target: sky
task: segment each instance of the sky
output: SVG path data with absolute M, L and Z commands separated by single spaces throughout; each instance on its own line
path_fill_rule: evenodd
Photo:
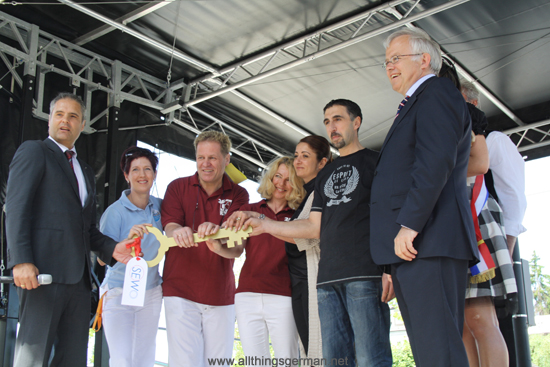
M 530 261 L 534 250 L 541 259 L 540 264 L 544 266 L 543 273 L 550 274 L 550 237 L 546 232 L 546 226 L 550 226 L 550 156 L 526 162 L 526 185 L 527 209 L 523 224 L 528 230 L 518 237 L 521 257 Z M 175 178 L 189 176 L 196 172 L 196 162 L 163 152 L 140 141 L 138 145 L 156 152 L 159 156 L 159 164 L 156 183 L 152 189 L 152 195 L 162 198 L 169 183 Z M 258 184 L 253 181 L 247 180 L 240 184 L 249 192 L 251 204 L 262 199 L 256 191 Z
M 549 212 L 550 208 L 550 157 L 546 157 L 526 162 L 526 185 L 527 207 L 523 223 L 528 230 L 518 237 L 521 257 L 530 261 L 534 250 L 541 259 L 540 264 L 544 266 L 543 273 L 550 274 L 550 238 L 546 231 L 550 223 L 550 216 Z

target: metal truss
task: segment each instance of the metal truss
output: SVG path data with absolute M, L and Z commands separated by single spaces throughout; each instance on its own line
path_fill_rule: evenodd
M 46 74 L 53 73 L 67 77 L 70 84 L 74 87 L 84 86 L 85 94 L 85 101 L 90 104 L 94 92 L 102 92 L 115 96 L 114 105 L 119 106 L 121 102 L 125 100 L 158 109 L 162 108 L 166 102 L 162 99 L 168 94 L 165 82 L 117 61 L 110 60 L 42 31 L 36 26 L 25 22 L 0 12 L 0 36 L 16 41 L 10 44 L 0 43 L 0 57 L 10 71 L 16 83 L 22 87 L 22 77 L 18 75 L 16 65 L 24 65 L 23 75 L 32 75 L 37 77 L 37 97 L 34 103 L 35 107 L 33 112 L 36 117 L 47 120 L 48 115 L 43 108 L 43 102 Z M 97 116 L 90 116 L 87 110 L 85 133 L 91 133 L 96 130 L 91 126 L 107 112 L 105 110 Z M 13 62 L 8 59 L 11 55 Z
M 0 37 L 14 41 L 9 44 L 0 41 L 0 58 L 5 64 L 15 82 L 21 87 L 23 86 L 22 76 L 18 74 L 19 66 L 24 66 L 24 75 L 35 75 L 37 79 L 37 91 L 32 114 L 38 118 L 48 121 L 48 113 L 44 111 L 44 90 L 47 86 L 46 74 L 53 73 L 67 77 L 71 86 L 78 87 L 83 86 L 86 105 L 90 106 L 93 98 L 101 98 L 108 101 L 108 107 L 119 107 L 124 100 L 161 111 L 168 103 L 173 101 L 173 91 L 167 88 L 166 82 L 115 60 L 110 60 L 42 31 L 37 27 L 0 12 Z M 280 152 L 236 129 L 228 123 L 214 117 L 195 106 L 193 110 L 209 120 L 213 121 L 223 130 L 229 130 L 236 147 L 231 151 L 264 169 L 266 162 L 289 152 Z M 100 119 L 108 114 L 108 108 L 94 116 L 90 116 L 90 108 L 86 112 L 86 126 L 84 133 L 90 134 L 99 131 L 92 127 Z M 188 112 L 194 127 L 198 129 L 197 123 Z M 184 127 L 185 122 L 178 119 L 177 124 Z M 121 130 L 144 127 L 142 126 L 120 128 Z M 172 120 L 168 119 L 167 126 Z M 171 111 L 170 116 L 175 116 Z M 258 157 L 253 157 L 250 152 Z M 206 129 L 202 126 L 201 131 Z
M 270 161 L 281 156 L 290 154 L 289 152 L 283 153 L 276 150 L 256 139 L 242 132 L 238 129 L 202 110 L 194 106 L 185 111 L 185 115 L 182 115 L 182 111 L 179 111 L 180 115 L 179 118 L 174 118 L 173 123 L 197 134 L 210 129 L 212 126 L 216 126 L 222 131 L 231 137 L 232 143 L 231 152 L 238 155 L 260 167 L 265 169 Z M 192 112 L 196 112 L 211 123 L 202 123 L 197 119 L 193 118 Z
M 469 1 L 470 0 L 454 0 L 419 13 L 413 16 L 408 15 L 419 2 L 408 0 L 395 0 L 378 6 L 374 8 L 283 44 L 237 63 L 223 68 L 215 74 L 210 74 L 190 82 L 187 88 L 193 88 L 186 91 L 184 107 L 188 107 L 271 76 L 374 37 L 402 26 L 406 24 L 432 15 Z M 408 2 L 413 2 L 404 18 L 396 21 L 389 19 L 383 14 L 391 9 Z M 387 24 L 377 27 L 370 19 Z M 208 93 L 197 96 L 199 89 L 208 91 Z M 176 84 L 172 89 L 179 88 Z
M 205 70 L 208 74 L 187 84 L 179 80 L 166 89 L 166 82 L 125 65 L 94 54 L 73 44 L 50 35 L 27 23 L 0 12 L 0 35 L 17 41 L 17 47 L 0 43 L 0 57 L 12 74 L 15 81 L 21 86 L 21 78 L 16 71 L 18 65 L 25 64 L 25 74 L 33 74 L 38 67 L 39 90 L 35 113 L 38 117 L 46 119 L 41 100 L 43 95 L 44 77 L 49 71 L 67 76 L 75 87 L 84 84 L 88 105 L 93 92 L 104 92 L 114 97 L 113 102 L 116 106 L 126 100 L 162 111 L 170 110 L 167 124 L 174 120 L 174 111 L 179 109 L 184 111 L 192 109 L 210 120 L 221 122 L 213 117 L 209 117 L 194 105 L 217 96 L 230 92 L 255 106 L 280 122 L 304 135 L 310 134 L 289 120 L 241 93 L 237 89 L 320 57 L 461 4 L 470 0 L 454 0 L 411 16 L 412 11 L 421 0 L 394 0 L 344 20 L 265 51 L 259 54 L 218 70 L 214 67 L 128 28 L 125 24 L 172 2 L 171 0 L 145 6 L 114 21 L 92 11 L 69 0 L 57 0 L 104 22 L 105 26 L 75 40 L 82 44 L 112 29 L 117 28 L 183 61 Z M 537 128 L 545 125 L 529 124 L 521 135 L 518 145 L 523 143 L 521 150 L 532 149 L 546 143 L 547 132 Z M 259 160 L 250 156 L 248 160 L 261 167 L 265 160 L 257 147 L 266 155 L 280 156 L 284 153 L 274 153 L 260 146 L 257 141 L 236 129 L 233 133 L 243 138 L 243 142 L 238 145 L 249 144 L 249 152 L 257 152 Z M 85 131 L 89 133 L 96 131 L 90 126 L 107 113 L 107 110 L 94 117 L 87 116 L 88 125 Z M 524 124 L 503 104 L 494 103 L 519 124 Z M 381 20 L 381 16 L 386 25 L 377 28 L 368 22 L 372 19 Z M 396 6 L 411 3 L 404 15 L 398 12 Z M 471 80 L 476 78 L 461 70 L 462 74 Z M 393 21 L 388 19 L 388 12 L 398 19 Z M 534 131 L 543 137 L 532 137 Z M 179 119 L 178 125 L 187 124 Z M 481 86 L 481 93 L 488 92 Z M 532 143 L 526 147 L 525 141 Z M 224 128 L 232 125 L 225 123 Z
M 117 28 L 147 43 L 168 54 L 208 72 L 210 74 L 186 84 L 183 80 L 173 83 L 170 89 L 173 93 L 173 99 L 166 104 L 164 110 L 169 111 L 180 108 L 187 108 L 227 92 L 231 92 L 293 129 L 304 135 L 310 134 L 299 126 L 241 93 L 236 89 L 331 53 L 399 27 L 409 22 L 415 21 L 461 4 L 470 0 L 455 0 L 422 12 L 413 16 L 408 17 L 420 0 L 394 0 L 363 12 L 359 14 L 277 46 L 252 57 L 218 70 L 212 66 L 180 51 L 154 40 L 100 14 L 69 0 L 58 0 L 113 27 Z M 408 19 L 399 20 L 391 23 L 383 13 L 405 3 L 412 3 L 404 17 Z M 368 22 L 372 19 L 380 20 L 381 17 L 388 24 L 378 28 Z M 199 89 L 202 96 L 197 97 Z
M 178 118 L 174 118 L 173 122 L 178 125 L 198 135 L 202 132 L 207 130 L 212 127 L 213 124 L 216 124 L 223 131 L 224 131 L 222 123 L 214 118 L 214 123 L 200 129 L 196 124 L 192 125 Z M 264 169 L 268 166 L 263 159 L 259 160 L 239 150 L 241 146 L 250 141 L 244 141 L 243 143 L 239 144 L 235 147 L 232 147 L 230 151 L 255 164 L 263 169 Z M 260 154 L 253 142 L 252 143 L 259 157 L 261 158 Z M 234 138 L 235 137 L 231 137 L 232 143 L 235 144 Z M 190 114 L 189 116 L 192 122 L 194 122 Z M 280 155 L 279 154 L 275 154 L 274 158 Z
M 478 90 L 498 108 L 512 119 L 517 125 L 521 126 L 525 125 L 502 101 L 482 85 L 474 75 L 465 70 L 462 66 L 455 62 L 455 67 L 458 73 L 462 75 L 466 80 L 474 84 Z M 386 10 L 386 11 L 397 19 L 400 20 L 406 18 L 407 14 L 402 15 L 397 9 L 394 8 Z M 415 26 L 411 23 L 407 23 L 406 26 L 411 29 L 421 29 Z M 446 55 L 451 55 L 446 52 L 442 52 Z M 440 44 L 440 48 L 443 49 Z
M 267 50 L 259 54 L 218 70 L 212 66 L 149 38 L 132 30 L 129 34 L 156 47 L 160 50 L 208 72 L 206 76 L 194 80 L 187 84 L 182 81 L 173 83 L 169 89 L 173 93 L 172 99 L 167 101 L 164 108 L 189 108 L 201 102 L 225 93 L 230 92 L 303 135 L 310 134 L 296 124 L 240 92 L 236 89 L 336 51 L 404 25 L 413 28 L 413 22 L 464 3 L 469 0 L 454 0 L 412 16 L 409 15 L 422 0 L 394 0 L 288 42 Z M 130 30 L 124 24 L 152 11 L 152 6 L 145 6 L 115 21 L 109 19 L 69 0 L 58 0 L 102 21 L 108 25 L 126 31 Z M 517 124 L 521 126 L 526 125 L 510 109 L 463 68 L 457 64 L 457 70 L 465 78 L 475 84 L 482 93 Z M 522 144 L 521 151 L 532 149 L 547 143 L 543 141 L 549 133 L 537 128 L 544 125 L 530 124 L 529 126 L 538 125 L 523 130 L 517 145 Z M 376 29 L 369 24 L 370 19 L 383 17 L 388 22 L 388 13 L 396 19 L 391 23 Z M 401 14 L 396 7 L 411 2 L 405 14 Z M 86 40 L 102 30 L 96 30 L 81 39 Z M 158 4 L 159 7 L 168 4 L 170 0 Z M 533 132 L 543 135 L 532 138 Z M 196 96 L 200 90 L 200 97 Z M 531 145 L 526 145 L 526 140 Z M 527 131 L 531 131 L 528 136 Z
M 420 0 L 394 0 L 336 23 L 277 46 L 259 54 L 223 68 L 215 72 L 190 82 L 186 86 L 182 81 L 174 83 L 171 88 L 174 92 L 182 95 L 183 100 L 182 107 L 187 108 L 227 92 L 231 92 L 282 123 L 304 135 L 310 134 L 296 124 L 241 93 L 237 89 L 303 64 L 405 25 L 410 22 L 424 18 L 469 1 L 470 0 L 455 0 L 422 12 L 413 16 L 408 17 Z M 388 20 L 384 13 L 391 10 L 396 11 L 396 7 L 406 3 L 413 3 L 403 18 L 393 22 Z M 368 22 L 372 19 L 379 20 L 383 17 L 387 24 L 378 28 Z M 334 154 L 338 155 L 337 149 L 332 149 Z
M 516 143 L 519 152 L 524 152 L 541 147 L 550 145 L 550 118 L 539 122 L 517 127 L 502 132 L 516 140 L 516 134 L 519 138 Z M 529 143 L 525 143 L 526 140 Z
M 166 44 L 146 36 L 123 24 L 112 20 L 102 15 L 71 0 L 58 0 L 58 1 L 71 7 L 81 12 L 97 19 L 107 24 L 112 27 L 116 28 L 149 44 L 164 52 L 169 54 L 183 61 L 200 67 L 210 72 L 215 72 L 215 68 L 212 67 L 189 55 L 183 53 Z
M 474 84 L 479 91 L 498 108 L 520 127 L 504 131 L 511 139 L 515 133 L 520 136 L 516 144 L 519 152 L 523 152 L 543 146 L 550 145 L 550 139 L 544 140 L 550 136 L 550 120 L 545 120 L 540 122 L 527 125 L 517 116 L 496 96 L 478 81 L 477 77 L 466 70 L 459 64 L 455 62 L 455 66 L 458 73 L 468 81 Z M 397 10 L 393 8 L 386 11 L 399 20 L 405 18 L 407 14 L 403 15 Z M 418 28 L 409 22 L 406 26 L 411 29 Z M 545 126 L 549 128 L 545 131 L 538 128 Z M 445 52 L 446 55 L 451 55 Z
M 115 19 L 115 22 L 125 25 L 151 13 L 175 1 L 176 0 L 166 0 L 162 1 L 155 1 L 145 5 L 119 18 Z M 72 43 L 81 46 L 96 39 L 105 35 L 116 29 L 115 27 L 106 24 L 100 27 L 85 34 L 73 40 Z

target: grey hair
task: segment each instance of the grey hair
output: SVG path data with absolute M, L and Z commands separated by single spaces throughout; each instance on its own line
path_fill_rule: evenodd
M 479 96 L 480 94 L 474 83 L 461 79 L 460 82 L 461 88 L 461 92 L 465 95 L 467 102 L 474 103 L 472 102 L 477 101 L 477 105 L 479 108 Z
M 50 103 L 50 110 L 49 114 L 51 115 L 55 106 L 55 105 L 59 100 L 66 99 L 70 99 L 79 103 L 81 108 L 82 118 L 83 121 L 84 119 L 86 108 L 86 107 L 81 97 L 72 93 L 62 92 L 57 95 Z
M 425 31 L 417 28 L 413 29 L 405 28 L 389 35 L 383 44 L 386 50 L 393 40 L 401 36 L 409 36 L 409 44 L 411 48 L 411 52 L 414 54 L 421 53 L 427 53 L 431 56 L 430 65 L 430 69 L 434 74 L 438 75 L 441 68 L 442 62 L 440 46 L 434 41 L 430 37 Z M 414 60 L 420 60 L 420 55 L 412 58 Z

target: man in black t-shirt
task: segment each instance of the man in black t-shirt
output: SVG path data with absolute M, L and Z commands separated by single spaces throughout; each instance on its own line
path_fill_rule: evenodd
M 323 356 L 327 363 L 343 360 L 346 366 L 392 366 L 391 348 L 389 339 L 390 317 L 387 302 L 393 298 L 393 288 L 389 279 L 373 261 L 370 252 L 370 212 L 369 207 L 371 186 L 378 153 L 360 146 L 358 131 L 362 121 L 362 114 L 358 105 L 348 100 L 340 99 L 329 102 L 324 109 L 324 124 L 333 145 L 339 149 L 340 157 L 323 169 L 317 177 L 313 205 L 309 219 L 281 222 L 253 219 L 248 222 L 254 229 L 253 235 L 263 233 L 294 238 L 320 238 L 321 257 L 317 282 L 319 311 L 322 332 Z

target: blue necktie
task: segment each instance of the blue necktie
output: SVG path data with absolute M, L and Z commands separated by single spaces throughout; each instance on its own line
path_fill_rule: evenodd
M 397 112 L 395 117 L 397 117 L 399 114 L 401 110 L 405 105 L 410 97 L 411 96 L 406 96 L 401 102 L 398 107 Z

